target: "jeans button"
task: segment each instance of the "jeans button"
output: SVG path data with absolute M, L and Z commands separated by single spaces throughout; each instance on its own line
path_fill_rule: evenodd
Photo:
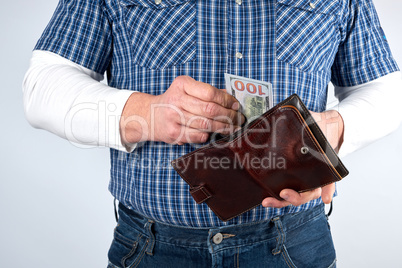
M 212 239 L 214 243 L 218 245 L 219 244 L 223 241 L 223 235 L 220 233 L 218 233 L 212 237 L 214 238 Z

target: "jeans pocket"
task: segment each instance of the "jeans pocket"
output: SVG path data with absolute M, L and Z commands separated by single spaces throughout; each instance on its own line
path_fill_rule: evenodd
M 149 241 L 148 238 L 139 232 L 132 228 L 119 221 L 119 223 L 114 231 L 114 238 L 110 247 L 108 254 L 109 262 L 118 267 L 127 268 L 137 267 L 140 263 L 145 254 L 145 251 Z
M 190 62 L 196 60 L 196 6 L 195 1 L 177 0 L 165 0 L 161 1 L 149 0 L 120 0 L 124 10 L 124 16 L 126 30 L 130 38 L 130 46 L 133 56 L 131 59 L 136 65 L 150 69 L 162 69 Z
M 337 26 L 339 22 L 338 14 L 339 10 L 339 0 L 323 0 L 319 1 L 313 0 L 277 0 L 276 9 L 276 49 L 277 59 L 308 72 L 316 72 L 330 67 L 336 54 L 340 38 L 340 34 Z
M 300 267 L 320 268 L 329 267 L 335 267 L 336 263 L 336 254 L 332 238 L 325 215 L 323 214 L 304 224 L 303 228 L 298 228 L 287 233 L 286 236 L 286 240 L 282 248 L 281 253 L 284 260 L 288 266 L 293 268 Z

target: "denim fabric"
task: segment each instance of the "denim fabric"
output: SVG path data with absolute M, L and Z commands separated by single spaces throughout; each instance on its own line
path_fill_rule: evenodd
M 114 232 L 114 238 L 108 254 L 109 260 L 108 268 L 125 267 L 176 267 L 266 267 L 336 267 L 336 257 L 329 226 L 324 210 L 324 205 L 319 205 L 309 210 L 273 218 L 272 220 L 259 222 L 208 229 L 209 228 L 190 228 L 168 225 L 150 220 L 120 204 L 119 209 L 120 218 Z

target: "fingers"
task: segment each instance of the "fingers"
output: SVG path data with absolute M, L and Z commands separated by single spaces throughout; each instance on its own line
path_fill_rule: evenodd
M 268 197 L 270 198 L 265 198 L 262 203 L 263 206 L 265 207 L 269 207 L 280 208 L 285 207 L 289 205 L 291 205 L 292 204 L 286 201 L 282 201 L 272 197 Z
M 183 135 L 180 137 L 179 138 L 178 144 L 191 143 L 202 143 L 206 142 L 209 136 L 209 133 L 204 132 L 194 129 L 186 127 L 183 127 Z
M 204 143 L 208 138 L 210 133 L 214 133 L 229 134 L 239 129 L 245 120 L 244 116 L 237 110 L 241 107 L 236 99 L 222 90 L 220 90 L 208 84 L 196 81 L 192 78 L 187 76 L 182 76 L 175 79 L 167 91 L 159 96 L 152 105 L 152 109 L 151 119 L 153 119 L 153 124 L 151 128 L 151 139 L 175 144 L 194 143 Z
M 178 123 L 170 123 L 164 130 L 163 141 L 170 144 L 177 144 L 181 145 L 185 143 L 203 143 L 207 141 L 209 137 L 209 133 L 186 127 Z
M 335 192 L 335 183 L 332 183 L 323 187 L 322 188 L 322 192 L 321 196 L 324 203 L 326 204 L 330 204 L 332 200 L 333 196 Z
M 299 206 L 308 202 L 315 199 L 319 198 L 321 195 L 321 188 L 316 188 L 316 189 L 309 191 L 301 193 L 299 193 L 293 190 L 289 189 L 285 189 L 280 192 L 280 197 L 287 201 L 293 205 L 295 206 Z
M 222 117 L 218 117 L 211 119 L 204 117 L 200 116 L 196 116 L 193 114 L 186 112 L 182 112 L 186 122 L 184 126 L 201 131 L 206 132 L 211 132 L 223 134 L 230 134 L 238 130 L 239 126 L 235 125 L 230 118 Z
M 332 147 L 338 153 L 339 149 L 343 142 L 344 123 L 341 115 L 337 111 L 333 110 L 329 110 L 321 113 L 317 113 L 310 111 L 312 116 L 326 137 Z
M 208 102 L 212 102 L 217 104 L 228 109 L 239 110 L 240 106 L 237 100 L 232 96 L 228 94 L 224 91 L 216 88 L 206 83 L 200 82 L 193 79 L 189 77 L 179 77 L 178 81 L 183 90 L 189 95 L 197 98 L 203 101 Z
M 235 110 L 226 108 L 214 102 L 208 102 L 192 97 L 194 96 L 185 95 L 181 98 L 181 102 L 180 104 L 183 109 L 191 114 L 206 118 L 207 119 L 211 119 L 215 121 L 219 121 L 225 123 L 229 123 L 237 126 L 241 126 L 244 122 L 245 119 L 243 115 Z
M 322 194 L 325 188 L 325 195 L 329 195 L 332 188 L 325 186 L 325 187 L 321 188 L 317 188 L 313 190 L 301 193 L 290 189 L 285 189 L 280 192 L 280 197 L 284 199 L 283 201 L 271 197 L 269 198 L 265 198 L 261 204 L 265 207 L 270 207 L 281 208 L 290 205 L 299 206 L 308 202 L 315 199 L 319 198 Z M 332 195 L 331 198 L 332 200 Z
M 176 125 L 178 126 L 174 127 L 172 131 L 168 131 L 166 134 L 165 138 L 167 143 L 174 144 L 182 145 L 186 143 L 203 143 L 207 141 L 209 137 L 209 133 L 200 131 L 192 128 Z
M 166 127 L 164 132 L 165 142 L 172 144 L 177 144 L 181 145 L 185 143 L 202 143 L 206 142 L 210 134 L 211 133 L 230 134 L 238 130 L 239 126 L 232 125 L 232 122 L 223 122 L 206 118 L 201 116 L 196 116 L 190 113 L 183 111 L 179 115 L 181 116 L 176 116 L 172 124 L 170 124 Z

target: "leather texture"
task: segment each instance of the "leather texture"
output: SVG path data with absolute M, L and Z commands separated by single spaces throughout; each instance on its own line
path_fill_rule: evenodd
M 344 166 L 328 142 L 311 115 L 298 96 L 294 94 L 265 113 L 232 135 L 224 137 L 179 158 L 172 161 L 172 165 L 179 174 L 190 186 L 190 192 L 197 203 L 206 203 L 221 220 L 227 221 L 261 204 L 262 200 L 267 197 L 273 197 L 280 199 L 279 194 L 282 189 L 289 188 L 301 192 L 311 190 L 340 180 L 348 174 L 348 170 Z

